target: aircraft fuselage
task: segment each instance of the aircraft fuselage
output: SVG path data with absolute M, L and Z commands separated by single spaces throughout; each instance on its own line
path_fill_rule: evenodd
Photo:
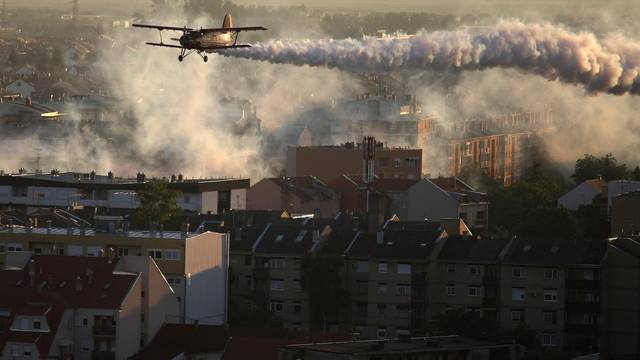
M 180 37 L 179 41 L 182 47 L 189 49 L 205 50 L 212 49 L 234 45 L 237 37 L 237 32 L 231 31 L 209 32 L 201 32 L 197 30 L 193 30 L 186 33 Z

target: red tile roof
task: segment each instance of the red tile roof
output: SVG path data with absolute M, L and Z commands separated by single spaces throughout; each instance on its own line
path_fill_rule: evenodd
M 135 274 L 113 273 L 116 261 L 110 262 L 106 258 L 86 257 L 44 256 L 34 256 L 24 269 L 16 270 L 0 270 L 0 307 L 10 309 L 9 325 L 17 315 L 41 315 L 46 317 L 50 332 L 46 333 L 23 331 L 7 331 L 0 334 L 0 352 L 8 341 L 28 342 L 36 345 L 41 356 L 47 357 L 65 309 L 80 308 L 118 309 L 132 287 L 139 275 Z M 79 277 L 82 282 L 82 290 L 76 291 L 76 281 Z M 33 276 L 33 283 L 31 280 L 30 269 Z

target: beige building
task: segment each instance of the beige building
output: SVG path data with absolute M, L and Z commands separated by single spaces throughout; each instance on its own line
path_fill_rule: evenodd
M 7 254 L 19 251 L 30 251 L 37 255 L 61 255 L 99 257 L 103 256 L 112 257 L 141 256 L 152 258 L 174 291 L 180 303 L 181 310 L 177 322 L 191 322 L 198 319 L 201 323 L 219 325 L 226 321 L 227 298 L 226 294 L 228 265 L 228 235 L 209 232 L 200 234 L 184 232 L 156 231 L 101 232 L 95 229 L 61 228 L 38 228 L 8 227 L 0 230 L 0 265 L 6 261 Z
M 143 289 L 140 273 L 119 272 L 115 270 L 116 262 L 105 258 L 35 256 L 23 267 L 0 270 L 0 291 L 3 295 L 0 299 L 0 322 L 5 330 L 0 334 L 0 359 L 20 359 L 59 358 L 64 359 L 104 359 L 125 360 L 141 348 Z

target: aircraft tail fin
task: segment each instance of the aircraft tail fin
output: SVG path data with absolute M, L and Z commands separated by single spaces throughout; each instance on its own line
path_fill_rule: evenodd
M 228 13 L 227 13 L 224 18 L 222 26 L 222 28 L 231 28 L 233 27 L 233 23 L 231 15 Z

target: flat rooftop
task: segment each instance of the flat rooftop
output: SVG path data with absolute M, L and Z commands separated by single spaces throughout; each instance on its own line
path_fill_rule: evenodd
M 188 238 L 200 235 L 200 233 L 191 232 L 184 234 L 179 231 L 149 231 L 131 230 L 126 232 L 122 231 L 118 232 L 109 232 L 97 230 L 93 228 L 51 228 L 33 227 L 31 228 L 16 226 L 11 227 L 5 226 L 0 228 L 0 234 L 24 234 L 47 235 L 80 236 L 88 237 L 97 236 L 106 236 L 132 238 L 179 239 Z

